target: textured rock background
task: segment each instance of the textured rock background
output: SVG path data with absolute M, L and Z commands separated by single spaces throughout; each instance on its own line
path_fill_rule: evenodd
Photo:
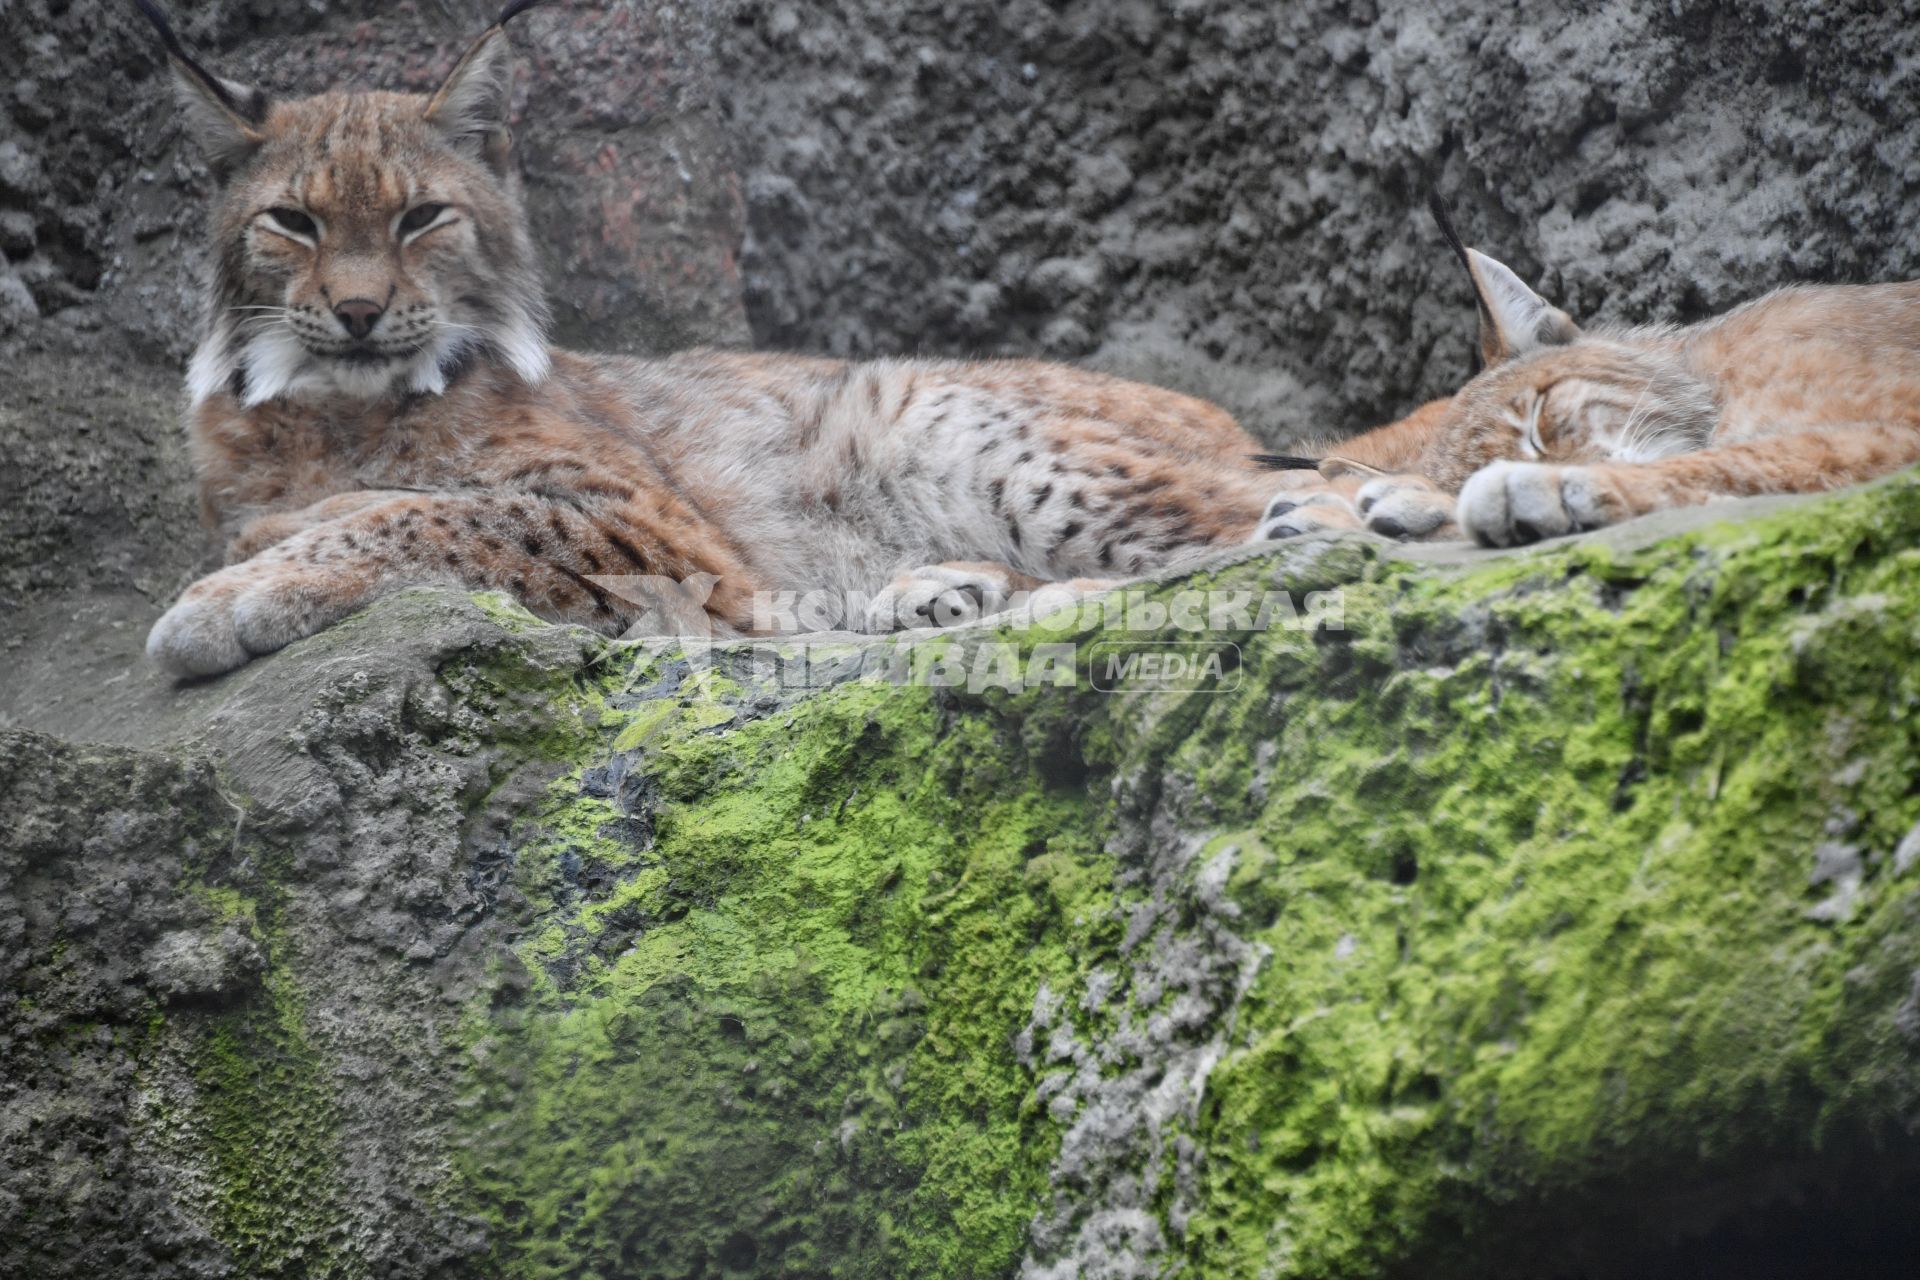
M 1472 1 L 1282 4 L 900 0 L 684 3 L 575 0 L 529 14 L 514 34 L 525 60 L 522 150 L 567 342 L 647 350 L 715 340 L 848 353 L 1040 351 L 1157 378 L 1226 402 L 1271 440 L 1370 425 L 1456 385 L 1466 370 L 1469 300 L 1422 209 L 1430 185 L 1452 197 L 1467 232 L 1584 318 L 1693 320 L 1785 282 L 1894 280 L 1920 275 L 1920 244 L 1909 213 L 1920 194 L 1920 26 L 1895 6 L 1779 0 L 1567 7 Z M 149 37 L 117 0 L 18 0 L 7 8 L 0 135 L 0 329 L 95 330 L 103 341 L 178 359 L 189 344 L 205 176 L 174 130 Z M 180 26 L 224 71 L 292 92 L 334 83 L 426 87 L 494 8 L 490 0 L 182 0 Z

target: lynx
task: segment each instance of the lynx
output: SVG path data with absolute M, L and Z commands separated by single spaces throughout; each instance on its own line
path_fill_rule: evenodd
M 165 670 L 183 676 L 218 674 L 322 629 L 385 591 L 422 582 L 507 591 L 539 615 L 618 633 L 662 610 L 691 609 L 724 635 L 766 629 L 755 594 L 771 590 L 871 593 L 856 626 L 877 630 L 978 617 L 1035 583 L 1135 575 L 1210 549 L 1298 531 L 1288 513 L 1334 495 L 1300 460 L 1255 458 L 1260 446 L 1224 410 L 1184 395 L 1062 365 L 1026 361 L 844 360 L 700 351 L 650 361 L 553 350 L 507 129 L 512 69 L 505 24 L 536 1 L 510 3 L 431 95 L 345 91 L 285 102 L 211 74 L 187 52 L 151 0 L 138 0 L 165 45 L 189 128 L 221 182 L 205 331 L 189 369 L 187 424 L 206 522 L 225 539 L 228 566 L 194 583 L 151 629 L 147 652 Z M 684 584 L 671 602 L 609 587 L 625 578 Z
M 1920 283 L 1785 288 L 1696 326 L 1582 329 L 1501 263 L 1461 244 L 1442 215 L 1442 225 L 1472 278 L 1478 301 L 1484 370 L 1450 400 L 1428 407 L 1415 436 L 1403 433 L 1396 456 L 1375 466 L 1333 460 L 1322 467 L 1331 474 L 1370 475 L 1354 493 L 1354 511 L 1375 532 L 1397 537 L 1436 537 L 1459 531 L 1486 545 L 1514 545 L 1605 526 L 1645 513 L 1733 496 L 1817 492 L 1872 479 L 1920 459 Z

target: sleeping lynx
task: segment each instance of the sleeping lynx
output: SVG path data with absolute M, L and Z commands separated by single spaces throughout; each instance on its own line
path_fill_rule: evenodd
M 1612 524 L 1651 511 L 1743 495 L 1817 492 L 1875 478 L 1920 459 L 1920 283 L 1784 288 L 1700 325 L 1583 331 L 1501 264 L 1461 245 L 1442 215 L 1442 224 L 1473 280 L 1479 304 L 1484 371 L 1449 401 L 1428 407 L 1416 438 L 1403 430 L 1394 456 L 1355 470 L 1408 471 L 1367 480 L 1355 493 L 1355 510 L 1374 531 L 1397 537 L 1445 535 L 1457 528 L 1484 544 L 1510 545 Z M 1375 462 L 1362 445 L 1355 459 Z
M 431 96 L 343 92 L 284 102 L 211 75 L 188 56 L 150 0 L 139 0 L 167 47 L 191 127 L 222 181 L 207 329 L 189 370 L 189 430 L 206 520 L 227 538 L 229 566 L 193 584 L 152 629 L 147 651 L 165 670 L 189 676 L 222 672 L 323 628 L 385 590 L 426 581 L 505 590 L 545 617 L 621 631 L 648 608 L 605 587 L 609 576 L 711 583 L 685 598 L 725 634 L 755 629 L 754 593 L 774 589 L 879 594 L 852 624 L 878 628 L 993 610 L 1014 589 L 1082 575 L 1126 575 L 1276 531 L 1262 514 L 1277 488 L 1324 489 L 1310 470 L 1277 476 L 1251 459 L 1259 446 L 1221 409 L 1182 395 L 1068 367 L 1023 361 L 842 360 L 705 352 L 642 361 L 550 349 L 533 249 L 509 155 L 510 52 L 502 25 L 533 1 L 511 3 Z

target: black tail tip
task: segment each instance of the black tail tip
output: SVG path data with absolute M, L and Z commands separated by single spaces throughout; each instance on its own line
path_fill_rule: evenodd
M 1264 469 L 1277 470 L 1317 470 L 1321 460 L 1300 455 L 1274 454 L 1255 454 L 1250 456 L 1252 461 Z

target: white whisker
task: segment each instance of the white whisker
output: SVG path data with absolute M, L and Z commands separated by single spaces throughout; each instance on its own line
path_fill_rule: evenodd
M 1653 425 L 1651 420 L 1655 405 L 1648 402 L 1648 396 L 1654 383 L 1650 377 L 1643 385 L 1628 413 L 1609 452 L 1615 460 L 1631 462 L 1645 461 L 1661 455 L 1656 445 L 1664 430 Z

